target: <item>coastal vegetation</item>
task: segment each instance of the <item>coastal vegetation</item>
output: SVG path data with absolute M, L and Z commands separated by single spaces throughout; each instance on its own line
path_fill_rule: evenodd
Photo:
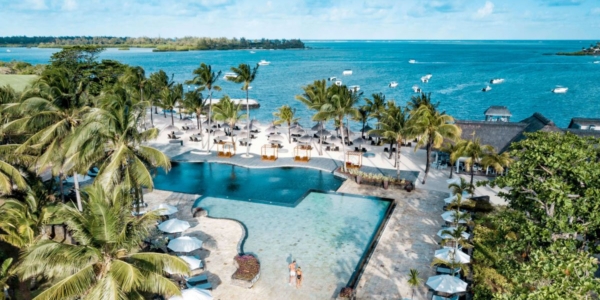
M 588 48 L 584 47 L 579 51 L 571 52 L 560 52 L 556 53 L 557 55 L 572 56 L 596 56 L 600 55 L 600 41 L 595 44 L 591 44 Z
M 99 36 L 60 36 L 56 37 L 48 36 L 35 36 L 31 37 L 23 36 L 14 36 L 10 37 L 0 37 L 0 47 L 29 47 L 52 48 L 61 48 L 75 46 L 94 46 L 107 48 L 114 47 L 124 50 L 131 48 L 155 48 L 156 51 L 179 51 L 202 50 L 226 50 L 249 49 L 304 49 L 305 45 L 301 40 L 295 39 L 288 40 L 268 39 L 261 39 L 231 38 L 187 37 L 179 38 L 121 37 Z
M 12 61 L 8 62 L 0 61 L 0 74 L 5 74 L 28 75 L 41 75 L 45 68 L 45 64 L 39 64 L 33 65 L 29 63 L 21 61 Z

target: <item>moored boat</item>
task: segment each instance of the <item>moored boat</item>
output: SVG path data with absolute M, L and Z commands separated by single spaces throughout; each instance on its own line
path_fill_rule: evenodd
M 415 84 L 412 88 L 413 92 L 416 93 L 420 93 L 422 92 L 421 88 L 420 88 L 416 85 Z
M 342 81 L 340 80 L 336 80 L 335 83 L 335 85 L 340 86 L 342 85 Z
M 261 60 L 258 64 L 262 66 L 270 65 L 270 62 L 265 60 Z
M 394 88 L 398 86 L 398 83 L 395 81 L 393 81 L 389 83 L 389 87 L 392 88 Z
M 422 77 L 421 76 L 421 81 L 424 83 L 430 82 L 428 81 L 430 80 L 432 76 L 431 74 L 428 74 L 426 75 Z
M 227 80 L 234 79 L 238 76 L 237 75 L 236 73 L 228 72 L 224 74 L 223 79 Z
M 360 90 L 360 86 L 356 85 L 351 85 L 353 86 L 349 86 L 348 89 L 349 91 L 354 92 L 358 92 Z
M 412 59 L 411 58 L 408 62 L 410 63 L 408 64 L 415 64 L 418 62 L 416 60 Z
M 554 93 L 565 93 L 569 90 L 568 89 L 567 87 L 558 86 L 551 90 Z
M 335 81 L 338 79 L 334 76 L 330 77 L 329 76 L 328 81 Z
M 343 71 L 343 75 L 352 75 L 353 73 L 354 72 L 350 69 L 347 69 Z
M 498 78 L 490 80 L 490 83 L 493 84 L 499 84 L 504 82 L 504 79 L 500 78 Z
M 489 85 L 487 86 L 481 90 L 483 91 L 481 92 L 487 92 L 491 90 L 492 89 Z

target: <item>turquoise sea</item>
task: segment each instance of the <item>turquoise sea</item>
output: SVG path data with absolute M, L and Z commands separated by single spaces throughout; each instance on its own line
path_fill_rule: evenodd
M 512 111 L 514 122 L 523 119 L 535 112 L 540 112 L 562 127 L 567 126 L 571 117 L 600 117 L 600 64 L 594 64 L 600 57 L 573 57 L 546 55 L 562 51 L 574 51 L 590 45 L 593 41 L 304 41 L 311 50 L 255 50 L 255 54 L 247 50 L 231 51 L 153 52 L 149 49 L 132 49 L 128 51 L 106 50 L 100 57 L 144 67 L 148 74 L 162 69 L 174 76 L 175 81 L 183 81 L 191 78 L 193 69 L 203 62 L 213 65 L 214 69 L 227 72 L 230 67 L 242 63 L 254 64 L 263 59 L 272 62 L 269 66 L 260 66 L 258 78 L 252 85 L 250 97 L 259 101 L 262 108 L 251 112 L 253 119 L 270 120 L 276 108 L 286 103 L 296 108 L 302 124 L 310 124 L 310 113 L 293 96 L 302 93 L 301 87 L 315 80 L 336 76 L 348 85 L 359 85 L 365 96 L 380 92 L 399 103 L 406 103 L 413 94 L 412 86 L 416 84 L 426 92 L 431 92 L 433 100 L 441 102 L 441 108 L 459 119 L 481 120 L 485 109 L 491 105 L 506 105 Z M 0 61 L 23 60 L 32 63 L 46 63 L 52 53 L 59 49 L 11 48 L 11 53 L 0 49 Z M 244 94 L 237 85 L 221 80 L 222 93 L 228 94 L 233 98 L 244 98 Z M 504 84 L 491 85 L 492 90 L 486 93 L 480 92 L 492 78 L 505 78 Z M 557 85 L 569 87 L 567 94 L 554 94 L 549 91 Z M 421 83 L 420 78 L 428 73 L 433 75 L 429 83 Z M 341 74 L 346 69 L 353 69 L 353 74 L 347 77 Z M 398 81 L 398 86 L 394 88 L 387 87 L 390 81 Z M 408 64 L 409 59 L 417 60 L 417 64 Z

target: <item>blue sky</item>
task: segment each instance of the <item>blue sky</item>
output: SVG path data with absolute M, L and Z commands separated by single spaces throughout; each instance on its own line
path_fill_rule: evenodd
M 169 0 L 0 0 L 0 36 L 25 35 L 91 35 L 172 37 L 193 36 L 267 38 L 335 39 L 591 39 L 600 39 L 600 0 L 384 0 Z

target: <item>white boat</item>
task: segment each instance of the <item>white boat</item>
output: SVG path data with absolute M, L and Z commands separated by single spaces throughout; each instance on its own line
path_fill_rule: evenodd
M 255 54 L 257 52 L 253 51 L 250 51 L 250 54 Z
M 554 93 L 565 93 L 569 90 L 568 89 L 567 87 L 558 86 L 551 90 Z
M 395 81 L 393 81 L 389 83 L 389 87 L 392 88 L 396 88 L 398 85 L 399 84 Z
M 412 59 L 408 61 L 410 64 L 415 64 L 418 62 L 416 60 Z
M 500 78 L 496 78 L 498 79 L 494 79 L 490 80 L 490 83 L 493 84 L 499 84 L 504 82 L 504 79 Z
M 328 81 L 335 81 L 338 79 L 334 76 L 330 77 L 329 76 Z
M 342 81 L 340 80 L 336 80 L 335 83 L 335 85 L 340 86 L 342 86 Z
M 353 73 L 353 71 L 349 69 L 347 69 L 343 71 L 343 75 L 352 75 Z
M 412 88 L 413 92 L 416 93 L 420 93 L 423 91 L 416 85 L 415 84 Z
M 263 66 L 270 65 L 270 62 L 265 60 L 262 60 L 257 64 Z
M 424 83 L 430 82 L 428 81 L 430 80 L 432 76 L 431 74 L 428 74 L 426 75 L 422 77 L 421 76 L 421 81 Z
M 351 85 L 353 86 L 349 86 L 348 89 L 348 90 L 352 92 L 356 92 L 360 91 L 360 86 L 356 85 Z
M 228 72 L 224 74 L 223 79 L 228 80 L 234 79 L 237 78 L 238 75 L 236 73 Z
M 481 90 L 483 91 L 481 92 L 487 92 L 491 90 L 492 89 L 489 85 L 487 86 Z
M 11 51 L 12 50 L 8 49 L 5 51 L 10 53 Z
M 600 61 L 595 61 L 592 63 L 596 64 L 600 64 Z

